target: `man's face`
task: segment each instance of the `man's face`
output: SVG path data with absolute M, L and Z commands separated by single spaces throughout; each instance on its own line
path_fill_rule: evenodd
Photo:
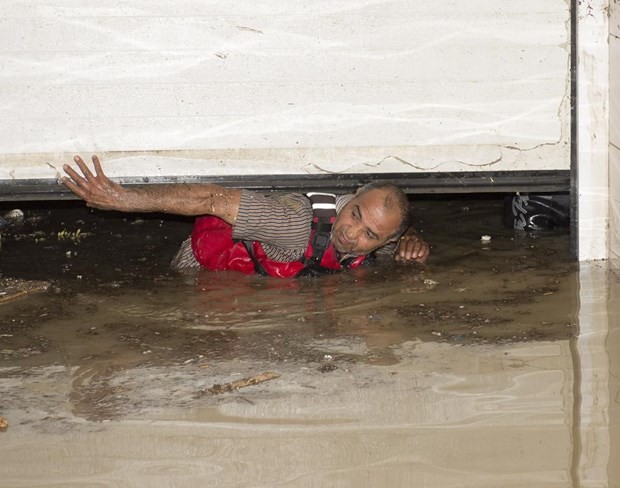
M 338 251 L 345 254 L 366 254 L 386 244 L 398 229 L 401 219 L 399 208 L 386 209 L 383 204 L 387 191 L 380 189 L 373 189 L 353 198 L 339 213 L 332 227 L 331 240 Z

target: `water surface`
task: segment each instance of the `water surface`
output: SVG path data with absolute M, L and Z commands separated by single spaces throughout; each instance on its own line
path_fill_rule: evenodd
M 400 486 L 475 487 L 620 486 L 613 455 L 618 455 L 618 404 L 617 279 L 603 264 L 578 267 L 569 257 L 569 237 L 565 232 L 519 233 L 501 226 L 502 200 L 488 197 L 445 200 L 438 198 L 415 201 L 417 223 L 434 249 L 427 266 L 398 266 L 389 262 L 316 279 L 282 280 L 224 272 L 173 273 L 166 266 L 192 222 L 163 216 L 126 215 L 90 211 L 76 204 L 51 204 L 45 209 L 33 205 L 26 209 L 26 223 L 4 233 L 0 258 L 2 277 L 46 281 L 50 288 L 0 305 L 0 416 L 8 418 L 9 428 L 0 434 L 0 487 L 190 486 L 391 487 Z M 277 373 L 278 378 L 222 394 L 211 394 L 208 389 L 265 373 Z M 491 235 L 490 243 L 480 242 L 481 235 Z

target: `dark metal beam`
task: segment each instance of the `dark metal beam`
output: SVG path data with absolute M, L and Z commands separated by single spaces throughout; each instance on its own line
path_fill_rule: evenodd
M 262 192 L 305 191 L 320 190 L 338 193 L 348 192 L 368 182 L 379 180 L 394 183 L 409 194 L 496 193 L 528 192 L 533 193 L 568 192 L 571 184 L 571 172 L 567 170 L 550 171 L 471 172 L 436 173 L 331 174 L 327 175 L 282 175 L 197 177 L 191 176 L 169 176 L 121 178 L 114 180 L 126 185 L 140 185 L 211 182 L 225 186 L 250 189 Z M 76 198 L 67 188 L 52 179 L 38 180 L 0 180 L 0 201 L 64 200 Z

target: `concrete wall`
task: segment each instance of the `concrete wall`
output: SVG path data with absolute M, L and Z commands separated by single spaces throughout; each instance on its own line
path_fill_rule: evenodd
M 77 153 L 99 153 L 118 162 L 107 166 L 113 175 L 159 174 L 248 175 L 446 171 L 568 169 L 570 140 L 569 82 L 570 14 L 566 0 L 474 0 L 467 2 L 452 0 L 328 0 L 233 2 L 186 0 L 168 2 L 105 0 L 76 2 L 69 0 L 17 0 L 0 4 L 0 179 L 54 178 L 58 165 Z M 149 158 L 126 159 L 139 154 Z
M 609 251 L 612 265 L 616 272 L 611 278 L 618 280 L 618 274 L 620 251 L 620 2 L 615 0 L 610 3 L 610 136 L 610 216 Z M 610 360 L 609 391 L 610 404 L 609 408 L 610 438 L 610 459 L 617 459 L 620 455 L 620 372 L 617 361 Z M 618 308 L 616 305 L 620 299 L 617 288 L 612 286 L 610 290 L 609 304 L 610 330 L 607 340 L 607 347 L 610 358 L 620 358 L 620 318 L 617 312 Z M 620 464 L 613 462 L 608 467 L 610 481 L 614 479 L 616 484 L 620 484 Z
M 578 131 L 577 135 L 578 153 L 577 157 L 578 173 L 578 256 L 580 260 L 606 259 L 608 255 L 609 197 L 609 74 L 610 64 L 609 41 L 609 0 L 589 0 L 577 3 L 577 117 Z
M 610 33 L 609 37 L 610 49 L 609 63 L 610 75 L 610 130 L 609 134 L 610 200 L 610 207 L 611 221 L 609 239 L 609 247 L 610 257 L 617 261 L 620 256 L 620 4 L 613 0 L 610 4 Z

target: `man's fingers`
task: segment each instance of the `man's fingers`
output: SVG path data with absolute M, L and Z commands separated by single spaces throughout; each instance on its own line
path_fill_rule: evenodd
M 79 167 L 83 174 L 86 179 L 86 180 L 90 181 L 94 179 L 94 177 L 92 173 L 86 164 L 82 159 L 81 157 L 76 155 L 74 158 L 74 160 Z
M 76 185 L 81 185 L 79 186 L 86 185 L 87 181 L 69 165 L 65 164 L 64 166 L 63 164 L 63 170 L 69 175 L 71 179 L 75 184 Z M 67 178 L 63 178 L 63 182 L 67 183 L 66 182 Z
M 401 246 L 400 255 L 403 259 L 409 260 L 417 257 L 419 253 L 422 246 L 422 242 L 418 239 L 406 238 L 408 239 L 404 240 Z
M 61 180 L 69 189 L 82 199 L 87 200 L 90 198 L 93 186 L 96 182 L 95 178 L 80 156 L 76 155 L 74 158 L 75 163 L 77 164 L 82 174 L 81 174 L 68 164 L 63 164 L 63 169 L 68 176 L 61 177 Z
M 426 243 L 423 241 L 419 240 L 414 243 L 414 246 L 412 254 L 413 258 L 418 258 L 422 257 L 425 253 L 426 247 Z
M 97 177 L 102 176 L 103 176 L 103 172 L 100 161 L 97 155 L 93 155 L 92 157 L 92 161 L 94 166 L 96 175 Z
M 72 176 L 70 178 L 63 176 L 61 180 L 70 190 L 82 199 L 86 199 L 87 192 L 73 180 L 71 178 L 75 178 Z M 67 171 L 66 167 L 64 171 Z
M 426 242 L 418 237 L 414 236 L 407 236 L 400 241 L 398 252 L 396 259 L 401 262 L 415 261 L 423 264 L 427 260 L 429 253 L 429 248 Z
M 118 191 L 120 187 L 119 185 L 108 178 L 103 171 L 101 163 L 97 155 L 92 155 L 92 161 L 94 166 L 95 172 L 95 178 L 91 182 L 99 188 L 108 192 L 111 190 Z
M 416 258 L 415 258 L 418 263 L 424 264 L 427 260 L 429 256 L 430 252 L 430 248 L 426 242 L 424 242 L 420 247 L 417 254 Z

